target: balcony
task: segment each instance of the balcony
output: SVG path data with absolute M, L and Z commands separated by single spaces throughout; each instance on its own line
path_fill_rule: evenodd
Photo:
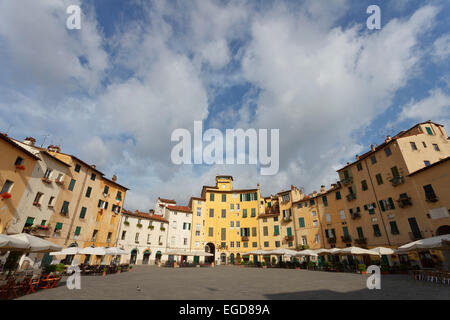
M 53 182 L 51 180 L 45 177 L 43 177 L 42 180 L 44 183 L 50 184 Z
M 328 238 L 327 239 L 328 243 L 331 244 L 336 244 L 336 238 L 334 237 L 330 237 Z
M 404 177 L 402 176 L 397 176 L 393 177 L 393 178 L 389 180 L 392 184 L 394 186 L 396 186 L 404 183 Z
M 427 194 L 426 197 L 426 201 L 429 202 L 437 202 L 438 200 L 437 196 L 434 194 Z
M 422 231 L 418 231 L 416 232 L 409 232 L 409 236 L 412 241 L 415 241 L 420 240 L 424 238 L 421 232 Z
M 361 215 L 359 211 L 357 212 L 355 212 L 350 214 L 352 220 L 353 219 L 357 219 L 361 217 Z
M 26 169 L 24 165 L 17 165 L 14 167 L 18 170 L 20 170 L 24 171 Z
M 284 238 L 286 242 L 289 242 L 294 240 L 294 236 L 285 236 L 285 238 Z
M 292 221 L 292 219 L 289 215 L 289 217 L 283 217 L 282 221 L 287 223 Z
M 54 182 L 60 186 L 63 186 L 64 184 L 64 180 L 57 180 Z
M 241 239 L 242 242 L 248 242 L 249 241 L 249 237 L 247 236 L 242 236 Z
M 397 201 L 400 208 L 404 208 L 405 207 L 410 206 L 412 205 L 411 198 L 412 197 L 400 197 Z
M 280 214 L 279 207 L 267 207 L 266 206 L 264 215 L 279 216 Z
M 11 194 L 7 192 L 5 192 L 1 194 L 0 197 L 3 199 L 7 199 L 11 198 Z
M 341 236 L 341 238 L 342 242 L 347 243 L 351 243 L 352 241 L 352 240 L 351 236 L 347 235 L 343 235 L 345 236 Z
M 347 185 L 352 183 L 353 181 L 353 177 L 349 177 L 345 178 L 340 181 L 342 185 Z
M 346 196 L 347 200 L 350 201 L 351 201 L 356 199 L 356 195 L 355 193 L 351 193 L 347 195 Z
M 357 238 L 355 239 L 354 240 L 355 244 L 359 245 L 364 246 L 367 244 L 367 238 Z

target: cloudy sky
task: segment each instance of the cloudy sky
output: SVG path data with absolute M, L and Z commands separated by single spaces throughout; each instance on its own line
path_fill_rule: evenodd
M 450 127 L 450 1 L 374 0 L 237 1 L 191 0 L 176 1 L 66 0 L 1 0 L 0 7 L 0 130 L 18 139 L 33 135 L 39 145 L 59 144 L 63 152 L 72 153 L 94 164 L 109 177 L 116 172 L 120 182 L 131 189 L 126 200 L 128 208 L 145 210 L 153 206 L 157 197 L 173 198 L 184 205 L 191 196 L 199 196 L 202 185 L 213 185 L 215 174 L 229 174 L 235 177 L 234 185 L 240 188 L 253 187 L 259 182 L 264 195 L 288 189 L 292 183 L 309 193 L 338 179 L 335 170 L 383 139 L 420 121 L 432 120 Z M 280 170 L 276 176 L 260 176 L 255 165 L 188 165 L 174 166 L 171 161 L 171 134 L 176 127 L 192 130 L 194 120 L 202 120 L 205 128 L 269 128 L 280 129 Z M 79 3 L 83 12 L 80 31 L 66 29 L 67 6 Z M 381 30 L 368 30 L 366 8 L 373 4 L 380 5 L 382 18 Z

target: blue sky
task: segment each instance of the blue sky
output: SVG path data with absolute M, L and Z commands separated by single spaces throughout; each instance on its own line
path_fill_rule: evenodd
M 27 0 L 4 0 L 0 4 L 0 130 L 20 139 L 33 135 L 39 144 L 60 144 L 64 152 L 75 154 L 96 165 L 109 176 L 117 172 L 121 183 L 131 188 L 126 200 L 128 208 L 145 210 L 152 207 L 157 197 L 173 198 L 183 204 L 192 196 L 198 196 L 202 185 L 212 185 L 216 174 L 234 174 L 236 187 L 253 187 L 260 182 L 263 195 L 268 195 L 288 188 L 293 184 L 311 192 L 336 181 L 336 169 L 384 139 L 421 121 L 432 120 L 450 127 L 450 3 L 446 1 L 345 1 L 252 1 L 238 0 L 146 1 L 92 0 L 87 1 Z M 194 165 L 174 166 L 170 159 L 172 131 L 177 128 L 192 129 L 194 120 L 202 120 L 205 128 L 271 128 L 280 129 L 280 170 L 276 176 L 261 176 L 254 165 L 218 166 Z M 65 29 L 67 5 L 79 3 L 83 13 L 80 31 Z M 381 30 L 368 30 L 366 8 L 372 4 L 380 5 L 382 18 Z

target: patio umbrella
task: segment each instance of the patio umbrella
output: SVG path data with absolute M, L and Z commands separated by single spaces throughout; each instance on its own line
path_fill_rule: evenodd
M 13 249 L 26 249 L 30 246 L 29 245 L 26 241 L 9 236 L 8 235 L 0 234 L 0 249 L 4 249 L 8 250 Z
M 314 253 L 318 255 L 325 254 L 329 254 L 330 252 L 330 250 L 328 249 L 324 249 L 324 248 L 322 249 L 310 250 Z
M 376 252 L 369 250 L 357 247 L 349 247 L 342 249 L 337 249 L 339 250 L 335 252 L 336 254 L 345 255 L 374 255 L 378 256 L 379 254 Z
M 172 251 L 166 252 L 165 255 L 184 256 L 213 256 L 213 254 L 202 251 L 188 251 L 178 250 L 174 250 Z
M 403 252 L 412 251 L 420 249 L 450 249 L 449 243 L 450 239 L 450 234 L 446 234 L 448 235 L 443 235 L 419 240 L 403 245 L 398 248 L 398 252 Z
M 94 247 L 90 246 L 82 249 L 78 252 L 81 254 L 88 255 L 107 255 L 106 249 L 103 247 Z
M 379 255 L 391 255 L 395 253 L 393 249 L 389 248 L 381 247 L 377 247 L 369 250 L 375 252 Z
M 19 234 L 9 236 L 25 242 L 29 245 L 28 246 L 25 250 L 25 251 L 30 252 L 42 252 L 40 253 L 49 252 L 59 251 L 63 248 L 51 242 L 35 236 L 26 233 L 23 233 Z
M 82 248 L 76 247 L 67 247 L 69 248 L 64 248 L 63 250 L 55 252 L 51 252 L 50 254 L 51 256 L 64 255 L 77 255 L 81 253 L 79 253 L 81 249 Z
M 242 254 L 243 256 L 250 255 L 266 255 L 270 253 L 270 251 L 264 250 L 255 250 L 253 251 L 247 252 Z
M 280 248 L 282 249 L 277 249 L 269 251 L 266 252 L 267 255 L 287 255 L 294 256 L 300 251 L 288 250 L 290 249 Z
M 301 250 L 303 251 L 299 251 L 296 255 L 297 256 L 317 256 L 319 255 L 312 250 Z
M 105 248 L 106 254 L 107 255 L 127 255 L 128 253 L 127 251 L 120 248 L 114 247 L 108 247 L 110 248 Z

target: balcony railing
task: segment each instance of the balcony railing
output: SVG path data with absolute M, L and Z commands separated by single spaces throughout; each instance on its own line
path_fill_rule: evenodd
M 409 197 L 400 197 L 397 201 L 400 208 L 404 208 L 405 207 L 410 206 L 412 205 L 411 198 Z
M 358 212 L 354 212 L 350 214 L 351 218 L 353 219 L 357 219 L 361 217 L 361 215 L 359 211 Z
M 389 180 L 392 184 L 394 186 L 396 186 L 404 183 L 404 177 L 402 176 L 397 176 L 393 177 L 393 178 Z
M 293 241 L 294 240 L 294 236 L 285 236 L 285 241 L 290 242 L 288 241 Z
M 354 240 L 355 244 L 362 245 L 366 245 L 367 243 L 367 238 L 357 238 L 355 239 Z
M 328 243 L 331 244 L 335 244 L 336 242 L 336 238 L 334 237 L 331 237 L 327 238 Z
M 265 214 L 268 215 L 280 215 L 280 212 L 278 207 L 268 207 L 266 208 L 265 209 Z
M 342 242 L 347 243 L 353 242 L 352 241 L 352 240 L 351 236 L 347 235 L 343 236 L 341 236 L 341 238 Z
M 419 231 L 415 232 L 409 232 L 410 239 L 413 241 L 419 240 L 424 238 L 421 232 L 422 231 Z
M 351 193 L 346 196 L 346 197 L 348 201 L 351 201 L 356 199 L 356 193 Z
M 249 237 L 247 236 L 242 236 L 241 239 L 241 241 L 246 242 L 250 241 L 249 240 Z
M 289 216 L 290 217 L 283 217 L 282 221 L 285 222 L 291 222 L 292 220 L 293 219 Z
M 347 185 L 352 183 L 353 181 L 353 177 L 347 177 L 349 178 L 345 178 L 340 181 L 343 185 Z
M 429 202 L 437 202 L 438 200 L 437 196 L 435 195 L 426 195 L 426 201 Z

